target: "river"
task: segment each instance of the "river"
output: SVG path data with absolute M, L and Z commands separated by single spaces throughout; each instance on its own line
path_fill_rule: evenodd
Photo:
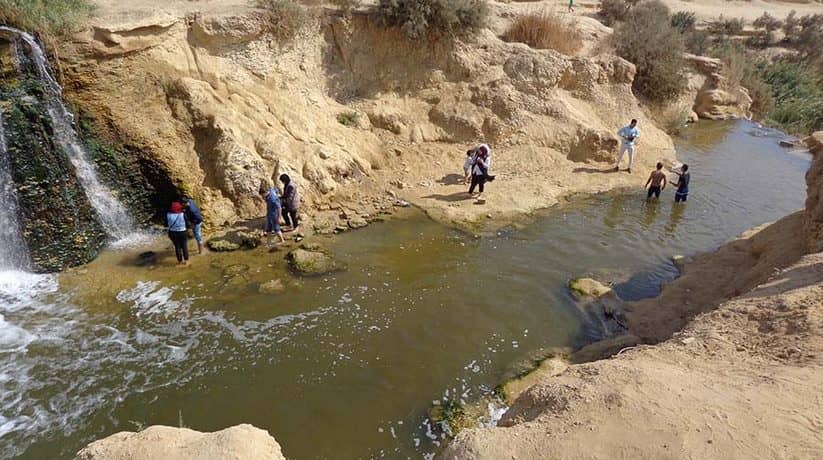
M 750 227 L 779 218 L 803 206 L 809 155 L 785 151 L 776 143 L 785 135 L 744 122 L 699 122 L 676 141 L 678 156 L 693 171 L 688 204 L 673 205 L 673 191 L 667 188 L 660 202 L 647 204 L 642 189 L 578 199 L 531 217 L 527 226 L 478 237 L 442 226 L 414 213 L 321 241 L 350 267 L 335 276 L 298 280 L 285 272 L 284 253 L 259 250 L 194 257 L 192 269 L 176 269 L 166 249 L 164 264 L 153 269 L 135 265 L 135 250 L 108 250 L 91 265 L 56 276 L 4 271 L 0 277 L 0 458 L 69 458 L 87 442 L 120 431 L 159 423 L 208 431 L 246 422 L 271 431 L 289 458 L 424 457 L 438 451 L 439 431 L 430 430 L 426 411 L 447 399 L 471 401 L 486 394 L 520 363 L 546 350 L 580 346 L 594 335 L 566 287 L 568 279 L 588 274 L 613 283 L 623 298 L 632 299 L 655 295 L 661 283 L 678 275 L 670 256 L 712 250 Z M 275 278 L 283 281 L 287 289 L 281 294 L 259 294 L 258 284 Z

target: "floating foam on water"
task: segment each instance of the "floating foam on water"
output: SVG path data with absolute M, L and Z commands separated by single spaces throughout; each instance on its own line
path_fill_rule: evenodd
M 160 236 L 160 233 L 144 230 L 131 233 L 123 237 L 113 241 L 109 245 L 110 248 L 118 250 L 129 249 L 134 249 L 152 246 L 155 244 Z
M 187 311 L 191 303 L 191 299 L 187 298 L 181 301 L 177 301 L 172 299 L 176 289 L 163 286 L 158 281 L 150 281 L 148 282 L 140 281 L 134 288 L 123 290 L 116 295 L 116 300 L 122 303 L 132 303 L 132 312 L 137 316 L 150 316 L 159 315 L 166 316 L 172 313 L 178 313 Z

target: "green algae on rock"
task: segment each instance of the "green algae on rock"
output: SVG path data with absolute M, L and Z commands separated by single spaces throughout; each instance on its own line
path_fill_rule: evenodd
M 291 251 L 287 255 L 287 259 L 291 268 L 300 275 L 309 276 L 318 276 L 334 272 L 345 270 L 345 265 L 335 259 L 324 250 L 310 250 L 299 248 Z

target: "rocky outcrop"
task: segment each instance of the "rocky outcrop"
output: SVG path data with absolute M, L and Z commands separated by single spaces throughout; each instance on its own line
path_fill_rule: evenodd
M 422 190 L 403 190 L 404 197 L 444 220 L 472 221 L 485 218 L 491 208 L 520 213 L 551 205 L 563 194 L 592 189 L 592 176 L 574 172 L 584 164 L 604 164 L 614 160 L 617 129 L 633 117 L 641 120 L 644 153 L 636 159 L 639 169 L 673 158 L 672 141 L 646 118 L 631 90 L 635 66 L 615 56 L 575 57 L 503 42 L 488 30 L 468 42 L 441 40 L 425 45 L 407 40 L 400 31 L 383 28 L 362 12 L 343 18 L 325 11 L 319 21 L 308 23 L 295 40 L 284 42 L 272 30 L 265 15 L 239 2 L 221 2 L 226 12 L 194 14 L 185 11 L 131 16 L 102 9 L 89 30 L 61 49 L 68 98 L 93 113 L 155 161 L 171 176 L 176 187 L 195 196 L 211 224 L 221 225 L 262 214 L 263 204 L 256 192 L 261 179 L 271 181 L 286 172 L 300 184 L 305 212 L 331 202 L 351 202 L 354 195 L 383 196 L 399 175 L 406 184 L 433 183 L 457 168 L 449 166 L 468 146 L 483 141 L 492 143 L 496 167 L 514 180 L 505 200 L 489 200 L 488 207 L 456 206 Z M 595 191 L 638 182 L 640 177 L 617 175 L 596 180 Z
M 287 255 L 287 259 L 291 268 L 300 275 L 309 276 L 318 276 L 338 271 L 345 270 L 345 265 L 338 261 L 325 250 L 317 246 L 307 244 L 300 248 L 290 251 Z
M 146 428 L 138 432 L 120 432 L 90 444 L 77 453 L 75 460 L 217 460 L 232 459 L 255 460 L 285 460 L 278 442 L 265 431 L 248 424 L 242 424 L 211 433 L 204 433 L 185 428 L 176 428 L 157 425 Z
M 719 59 L 687 54 L 686 59 L 694 71 L 688 74 L 689 81 L 687 87 L 687 92 L 694 93 L 694 102 L 693 111 L 701 118 L 720 120 L 739 118 L 748 118 L 750 114 L 749 109 L 752 103 L 752 99 L 744 87 L 730 83 L 724 73 L 724 63 Z
M 818 131 L 807 138 L 806 143 L 814 156 L 812 164 L 806 174 L 807 188 L 807 194 L 805 220 L 805 233 L 809 251 L 814 252 L 823 251 L 823 131 Z

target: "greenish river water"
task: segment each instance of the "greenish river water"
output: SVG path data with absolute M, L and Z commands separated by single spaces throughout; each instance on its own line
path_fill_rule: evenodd
M 243 422 L 270 430 L 289 458 L 420 458 L 437 452 L 441 434 L 431 428 L 426 415 L 434 400 L 471 400 L 488 393 L 513 366 L 545 348 L 579 346 L 596 335 L 565 287 L 570 278 L 591 274 L 613 283 L 627 300 L 654 295 L 662 282 L 677 276 L 670 256 L 711 250 L 750 227 L 782 217 L 803 206 L 809 156 L 787 152 L 776 144 L 784 135 L 747 122 L 697 123 L 677 141 L 678 157 L 692 167 L 691 195 L 685 207 L 672 204 L 673 189 L 667 189 L 659 203 L 646 204 L 642 189 L 585 198 L 541 213 L 523 228 L 478 238 L 437 224 L 415 214 L 321 241 L 350 266 L 347 272 L 299 281 L 286 273 L 282 252 L 251 251 L 195 257 L 193 269 L 176 270 L 167 251 L 165 263 L 152 270 L 134 265 L 134 250 L 110 250 L 86 268 L 55 277 L 3 271 L 0 279 L 0 458 L 70 458 L 85 443 L 112 433 L 152 424 L 182 425 L 207 432 Z M 286 282 L 285 293 L 259 294 L 258 285 L 275 277 Z M 242 270 L 242 278 L 224 276 Z

